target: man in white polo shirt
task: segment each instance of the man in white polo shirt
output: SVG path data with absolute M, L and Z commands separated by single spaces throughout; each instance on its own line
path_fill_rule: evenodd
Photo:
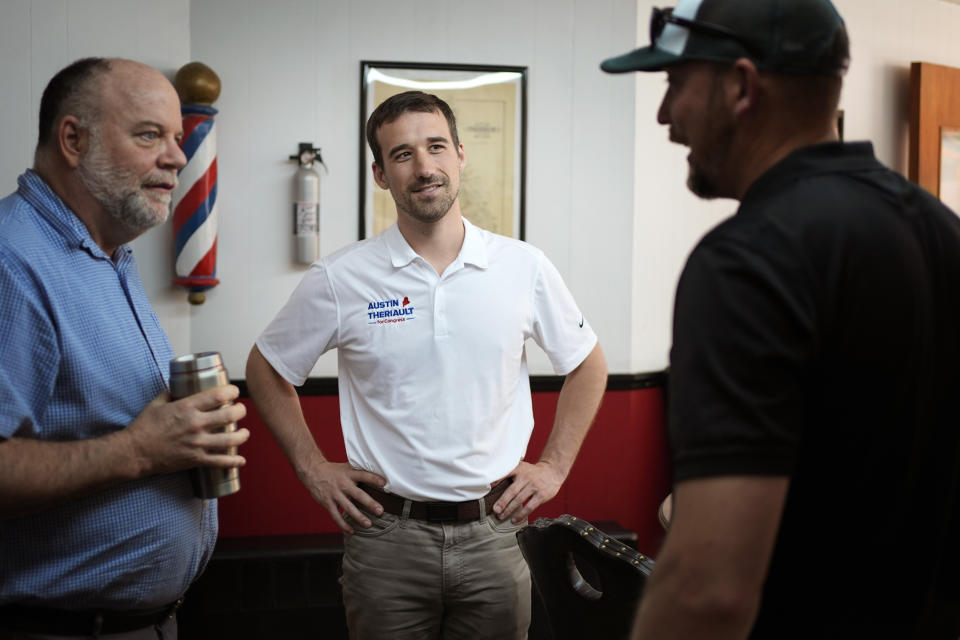
M 353 244 L 315 263 L 284 307 L 258 339 L 247 364 L 247 381 L 252 399 L 306 487 L 346 533 L 342 585 L 351 638 L 525 639 L 530 617 L 530 577 L 514 536 L 531 511 L 555 496 L 568 473 L 599 406 L 606 382 L 606 363 L 595 336 L 553 265 L 538 248 L 481 230 L 462 217 L 458 197 L 461 172 L 467 162 L 449 105 L 431 94 L 410 91 L 390 98 L 375 110 L 366 126 L 376 184 L 392 193 L 398 212 L 398 223 L 376 237 Z M 319 450 L 304 419 L 294 387 L 303 383 L 322 353 L 338 348 L 341 421 L 348 463 L 329 462 Z M 534 423 L 524 342 L 531 337 L 548 355 L 557 374 L 565 377 L 550 438 L 536 464 L 522 461 Z

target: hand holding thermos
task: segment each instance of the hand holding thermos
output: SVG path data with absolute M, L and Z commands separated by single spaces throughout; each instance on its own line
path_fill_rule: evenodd
M 171 360 L 170 393 L 163 393 L 148 404 L 129 427 L 115 434 L 128 441 L 131 460 L 135 460 L 140 470 L 135 476 L 169 473 L 190 469 L 195 493 L 200 498 L 223 497 L 239 490 L 238 468 L 246 463 L 236 449 L 249 438 L 249 431 L 235 424 L 247 415 L 244 405 L 236 402 L 240 389 L 229 383 L 220 355 L 214 351 L 183 356 Z
M 203 352 L 174 358 L 170 362 L 170 395 L 173 400 L 184 399 L 207 390 L 228 385 L 229 379 L 219 352 Z M 204 498 L 220 498 L 234 493 L 240 490 L 238 466 L 199 466 L 191 469 L 191 479 L 196 497 Z M 235 419 L 214 430 L 214 433 L 233 433 L 238 430 Z M 237 456 L 237 445 L 232 445 L 221 451 L 228 456 Z

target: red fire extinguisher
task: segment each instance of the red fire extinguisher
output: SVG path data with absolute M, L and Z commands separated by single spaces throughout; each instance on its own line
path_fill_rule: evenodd
M 311 264 L 319 258 L 319 190 L 320 176 L 313 166 L 315 161 L 326 169 L 318 148 L 314 148 L 312 143 L 300 143 L 298 155 L 290 156 L 290 160 L 297 160 L 299 164 L 294 181 L 293 229 L 296 263 Z

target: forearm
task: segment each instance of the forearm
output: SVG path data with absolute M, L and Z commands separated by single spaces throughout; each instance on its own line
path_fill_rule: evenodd
M 278 374 L 254 345 L 249 357 L 246 370 L 248 388 L 259 413 L 275 438 L 303 484 L 317 503 L 326 508 L 335 524 L 349 534 L 355 530 L 344 519 L 342 514 L 346 514 L 364 527 L 371 527 L 370 519 L 357 508 L 355 503 L 360 503 L 374 513 L 381 514 L 383 508 L 358 486 L 358 482 L 384 487 L 385 479 L 368 471 L 354 469 L 347 463 L 332 463 L 325 459 L 305 421 L 296 391 L 292 385 Z
M 567 375 L 559 396 L 555 421 L 546 445 L 537 463 L 532 465 L 522 459 L 511 473 L 513 483 L 494 504 L 494 511 L 501 520 L 511 517 L 514 523 L 521 522 L 540 506 L 553 498 L 558 492 L 569 473 L 599 407 L 606 385 L 606 364 L 601 348 L 597 344 L 593 350 L 579 366 Z
M 246 372 L 248 390 L 260 416 L 269 429 L 290 463 L 301 479 L 311 464 L 326 461 L 306 423 L 296 390 L 292 385 L 276 372 L 254 345 L 248 360 Z
M 635 640 L 687 640 L 691 638 L 706 640 L 744 640 L 749 634 L 756 612 L 757 601 L 732 600 L 733 593 L 723 593 L 723 585 L 718 585 L 719 592 L 705 593 L 702 578 L 682 574 L 683 570 L 673 566 L 664 552 L 659 559 L 653 575 L 645 588 L 631 638 Z
M 144 471 L 126 431 L 119 431 L 102 437 L 76 441 L 45 441 L 22 438 L 12 438 L 0 443 L 0 518 L 15 517 L 43 510 L 55 505 L 140 476 Z
M 685 574 L 683 569 L 674 565 L 665 550 L 657 560 L 657 566 L 652 577 L 644 590 L 632 635 L 632 640 L 687 640 L 691 638 L 700 638 L 704 640 L 743 640 L 749 635 L 759 603 L 755 597 L 745 598 L 734 590 L 718 583 L 711 589 L 704 583 L 709 581 L 704 578 Z
M 606 361 L 598 343 L 584 361 L 566 377 L 559 396 L 555 421 L 551 433 L 540 457 L 539 462 L 551 465 L 565 478 L 571 469 L 585 437 L 590 428 L 598 410 L 606 387 L 607 375 Z
M 133 479 L 158 474 L 172 473 L 199 466 L 234 467 L 245 464 L 245 458 L 228 450 L 245 442 L 250 433 L 243 427 L 225 432 L 224 427 L 242 419 L 246 412 L 243 405 L 234 403 L 239 390 L 231 384 L 202 391 L 172 403 L 166 391 L 157 396 L 125 427 L 100 437 L 71 441 L 45 441 L 14 437 L 0 443 L 0 518 L 32 512 Z
M 757 614 L 789 482 L 786 476 L 714 476 L 679 481 L 674 488 L 674 506 L 669 530 L 652 576 L 644 592 L 634 630 L 633 640 L 665 640 L 695 638 L 706 640 L 742 640 L 748 637 Z

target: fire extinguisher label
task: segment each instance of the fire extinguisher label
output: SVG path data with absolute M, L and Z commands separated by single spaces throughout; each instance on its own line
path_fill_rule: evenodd
M 318 233 L 318 203 L 314 202 L 294 202 L 294 218 L 295 226 L 294 231 L 297 236 L 313 235 Z

